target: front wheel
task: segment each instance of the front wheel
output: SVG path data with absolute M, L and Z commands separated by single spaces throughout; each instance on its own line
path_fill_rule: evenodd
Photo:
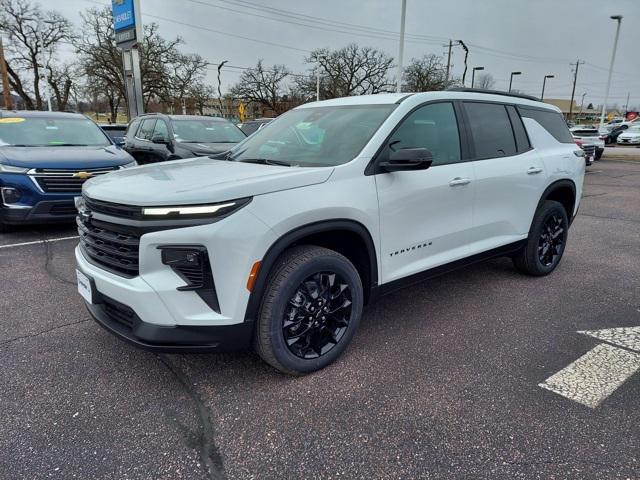
M 561 260 L 566 244 L 568 236 L 568 216 L 562 204 L 556 201 L 545 201 L 539 208 L 534 217 L 525 247 L 513 257 L 514 264 L 519 271 L 528 275 L 539 276 L 547 275 L 555 269 Z
M 300 375 L 321 369 L 333 362 L 343 353 L 357 329 L 362 314 L 363 302 L 363 287 L 357 270 L 347 258 L 337 252 L 318 246 L 297 246 L 283 253 L 272 269 L 261 304 L 254 343 L 256 350 L 263 360 L 282 372 L 295 375 Z

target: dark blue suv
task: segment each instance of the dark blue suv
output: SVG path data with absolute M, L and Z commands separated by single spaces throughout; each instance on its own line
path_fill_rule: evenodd
M 136 165 L 134 159 L 123 150 L 115 146 L 109 137 L 90 119 L 80 114 L 57 112 L 23 111 L 0 111 L 0 231 L 7 230 L 10 225 L 30 223 L 43 223 L 72 220 L 76 214 L 73 197 L 80 196 L 83 183 L 92 177 Z

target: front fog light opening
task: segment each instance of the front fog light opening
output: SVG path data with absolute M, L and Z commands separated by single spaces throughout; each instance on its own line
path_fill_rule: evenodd
M 8 205 L 16 204 L 20 200 L 22 196 L 21 192 L 17 189 L 12 187 L 2 187 L 0 190 L 1 195 L 3 204 Z
M 213 310 L 220 313 L 220 309 L 207 250 L 204 246 L 175 246 L 169 245 L 157 247 L 161 250 L 161 259 L 163 264 L 168 266 L 187 284 L 176 288 L 179 291 L 193 291 Z

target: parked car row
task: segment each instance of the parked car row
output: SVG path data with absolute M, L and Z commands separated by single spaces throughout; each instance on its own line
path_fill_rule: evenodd
M 85 180 L 120 169 L 150 163 L 223 153 L 246 138 L 246 134 L 229 121 L 220 118 L 178 115 L 150 114 L 142 115 L 128 124 L 97 124 L 83 115 L 63 112 L 0 111 L 0 233 L 17 224 L 60 222 L 73 220 L 77 212 L 74 203 L 74 198 L 79 197 Z

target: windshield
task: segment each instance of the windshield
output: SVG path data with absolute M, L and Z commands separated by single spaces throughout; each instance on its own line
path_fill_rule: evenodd
M 231 152 L 230 160 L 239 161 L 261 161 L 268 164 L 283 164 L 306 166 L 335 166 L 351 161 L 363 148 L 383 122 L 397 105 L 367 105 L 303 108 L 289 112 L 270 123 L 268 128 L 259 130 Z
M 243 140 L 245 136 L 236 126 L 226 121 L 201 119 L 177 120 L 173 119 L 172 123 L 175 140 L 182 143 L 237 143 Z
M 0 119 L 0 146 L 50 147 L 61 146 L 108 146 L 112 144 L 99 127 L 92 121 L 86 118 L 22 117 L 5 117 Z

